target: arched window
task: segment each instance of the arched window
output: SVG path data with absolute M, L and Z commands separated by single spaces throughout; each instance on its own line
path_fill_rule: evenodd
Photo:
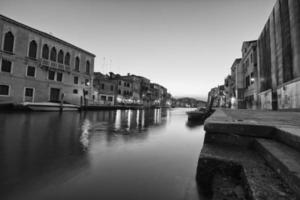
M 13 53 L 11 52 L 13 52 L 14 40 L 14 34 L 13 36 L 12 32 L 7 32 L 5 35 L 4 40 L 4 44 L 3 48 L 4 46 L 3 50 L 9 52 Z
M 32 40 L 29 45 L 29 52 L 28 56 L 31 58 L 36 58 L 37 52 L 37 43 L 33 40 Z
M 70 65 L 70 55 L 68 51 L 65 56 L 65 59 L 64 64 L 66 65 Z
M 55 61 L 56 61 L 56 53 L 57 55 L 55 47 L 54 47 L 51 49 L 50 60 Z
M 63 64 L 64 54 L 62 50 L 60 50 L 58 54 L 58 63 L 59 63 Z
M 75 71 L 79 71 L 80 60 L 79 57 L 76 57 L 75 62 Z
M 47 44 L 44 44 L 42 51 L 42 58 L 45 59 L 49 59 L 49 48 Z
M 86 74 L 89 74 L 90 72 L 90 62 L 88 60 L 86 63 Z

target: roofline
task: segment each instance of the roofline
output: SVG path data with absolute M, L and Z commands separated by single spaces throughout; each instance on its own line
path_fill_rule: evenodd
M 9 23 L 11 23 L 15 25 L 19 26 L 25 29 L 27 29 L 33 32 L 48 38 L 56 41 L 72 48 L 74 48 L 78 50 L 82 51 L 90 55 L 91 56 L 96 57 L 95 54 L 94 54 L 76 46 L 63 40 L 49 34 L 26 25 L 22 23 L 16 21 L 1 14 L 0 15 L 0 19 Z

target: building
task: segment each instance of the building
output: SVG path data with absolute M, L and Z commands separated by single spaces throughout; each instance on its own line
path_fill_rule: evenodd
M 132 103 L 135 104 L 142 104 L 141 97 L 141 84 L 142 82 L 141 77 L 135 75 L 127 74 L 127 76 L 122 76 L 122 79 L 127 81 L 130 82 L 131 86 L 131 95 Z
M 150 80 L 144 77 L 141 76 L 131 75 L 134 76 L 140 80 L 140 98 L 141 102 L 143 105 L 148 107 L 151 106 L 151 95 L 150 84 Z
M 109 75 L 105 75 L 99 72 L 95 72 L 94 75 L 93 88 L 94 86 L 94 104 L 105 105 L 111 105 L 109 106 L 115 105 L 116 98 L 117 92 L 117 85 L 118 81 L 113 78 L 113 74 L 112 73 Z
M 299 0 L 278 0 L 275 5 L 265 26 L 259 37 L 257 45 L 258 47 L 258 80 L 259 78 L 258 87 L 259 93 L 258 95 L 259 105 L 261 109 L 300 109 L 300 89 L 299 91 L 300 83 L 300 4 Z
M 124 76 L 117 75 L 115 78 L 116 81 L 117 79 L 117 104 L 132 104 L 133 102 L 133 81 L 130 79 L 122 77 Z
M 0 61 L 1 65 L 0 74 L 0 102 L 9 102 L 17 104 L 24 102 L 58 102 L 62 101 L 79 105 L 92 100 L 92 86 L 94 66 L 94 61 L 95 55 L 74 45 L 48 34 L 30 27 L 4 16 L 0 15 Z
M 151 98 L 150 96 L 152 106 L 166 106 L 167 100 L 167 89 L 164 87 L 156 83 L 152 83 L 150 84 Z
M 229 75 L 225 78 L 224 82 L 224 86 L 225 98 L 225 105 L 227 108 L 231 108 L 232 100 L 233 97 L 235 97 L 235 92 L 234 83 L 232 79 L 232 77 L 233 76 Z
M 243 86 L 244 86 L 243 96 L 244 100 L 243 106 L 247 109 L 255 109 L 257 108 L 258 100 L 258 86 L 257 81 L 258 83 L 257 62 L 257 41 L 255 40 L 253 41 L 249 41 L 243 42 L 242 49 L 242 56 L 241 65 L 243 70 L 242 71 L 242 78 L 244 82 Z
M 244 86 L 243 69 L 241 63 L 242 59 L 241 58 L 237 58 L 232 65 L 231 70 L 231 74 L 232 82 L 230 87 L 234 92 L 234 96 L 232 96 L 231 101 L 231 107 L 241 109 L 239 108 L 244 108 Z
M 212 107 L 226 107 L 226 96 L 225 87 L 224 85 L 220 85 L 222 86 L 215 87 L 210 90 L 208 94 L 207 107 L 209 107 L 212 103 Z

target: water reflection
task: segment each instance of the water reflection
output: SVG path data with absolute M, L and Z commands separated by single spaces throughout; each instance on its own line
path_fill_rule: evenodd
M 140 199 L 141 195 L 134 193 L 138 191 L 150 197 L 142 199 L 156 199 L 157 195 L 161 195 L 161 199 L 175 199 L 182 190 L 186 187 L 187 179 L 183 172 L 194 180 L 195 166 L 186 167 L 187 160 L 191 159 L 190 163 L 196 163 L 201 147 L 201 135 L 195 134 L 185 134 L 186 128 L 184 122 L 186 118 L 185 111 L 175 112 L 165 109 L 147 109 L 145 110 L 126 110 L 85 112 L 79 113 L 75 112 L 57 113 L 0 113 L 0 189 L 0 197 L 12 195 L 18 195 L 17 190 L 20 194 L 19 199 L 25 199 L 22 191 L 30 191 L 35 194 L 36 188 L 47 188 L 47 184 L 56 185 L 66 184 L 69 188 L 55 186 L 54 191 L 47 189 L 40 194 L 48 199 L 72 199 L 79 195 L 94 195 L 94 199 L 98 199 L 100 190 L 102 199 L 127 199 Z M 59 193 L 61 198 L 48 197 Z M 44 198 L 32 198 L 31 194 L 27 199 L 46 199 Z M 179 183 L 178 179 L 179 175 L 183 177 Z M 148 192 L 154 187 L 156 192 Z M 65 181 L 73 180 L 70 184 Z M 166 196 L 162 195 L 166 190 Z M 191 131 L 198 131 L 196 128 Z M 178 183 L 173 184 L 177 179 Z M 64 198 L 66 194 L 69 198 Z M 113 192 L 115 189 L 118 193 Z
M 80 141 L 83 147 L 83 150 L 87 150 L 89 145 L 89 131 L 91 127 L 91 122 L 87 119 L 85 119 L 82 126 L 82 132 L 80 137 Z
M 0 116 L 0 163 L 1 167 L 0 174 L 0 180 L 1 191 L 10 190 L 14 187 L 31 179 L 36 176 L 40 176 L 44 172 L 56 167 L 62 168 L 63 167 L 68 168 L 69 163 L 73 164 L 73 170 L 76 165 L 76 159 L 80 159 L 80 167 L 82 167 L 82 163 L 85 153 L 88 149 L 92 135 L 96 133 L 101 133 L 106 135 L 106 142 L 114 142 L 112 138 L 116 135 L 127 135 L 146 132 L 150 125 L 163 125 L 160 114 L 162 112 L 168 112 L 167 110 L 161 111 L 158 109 L 154 110 L 139 110 L 135 111 L 131 110 L 103 111 L 99 112 L 77 113 L 1 113 Z M 146 134 L 142 137 L 136 137 L 140 139 L 146 138 Z M 128 141 L 131 137 L 121 139 Z M 85 164 L 88 165 L 87 159 Z

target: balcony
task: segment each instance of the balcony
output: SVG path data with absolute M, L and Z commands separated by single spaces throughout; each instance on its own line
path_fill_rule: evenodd
M 41 59 L 41 67 L 47 70 L 48 69 L 52 69 L 61 71 L 65 71 L 70 72 L 71 70 L 72 69 L 68 66 L 64 66 L 66 65 L 59 63 L 45 59 Z
M 63 70 L 65 70 L 65 66 L 64 65 L 59 63 L 58 65 L 58 69 L 65 71 Z

